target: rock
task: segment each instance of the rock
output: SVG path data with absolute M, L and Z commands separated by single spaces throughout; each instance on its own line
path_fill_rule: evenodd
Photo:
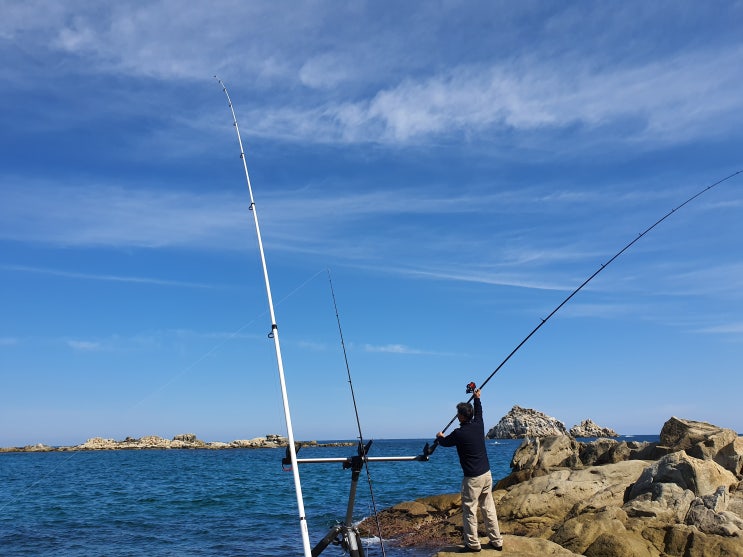
M 743 437 L 737 437 L 732 443 L 720 449 L 720 450 L 715 457 L 715 461 L 728 470 L 734 473 L 738 477 L 743 479 Z
M 702 533 L 697 527 L 681 524 L 675 524 L 665 528 L 662 545 L 665 549 L 665 555 L 673 556 L 696 557 L 720 556 L 739 557 L 743 556 L 743 545 L 738 537 L 733 538 Z
M 232 448 L 231 444 L 223 442 L 210 442 L 203 444 L 205 448 L 217 450 L 222 449 Z
M 419 501 L 413 501 L 411 502 L 404 502 L 393 507 L 392 510 L 406 513 L 412 517 L 428 516 L 433 509 L 434 508 L 430 507 Z
M 626 460 L 629 455 L 629 450 L 622 453 L 617 453 L 616 450 L 620 443 L 615 440 L 606 438 L 599 438 L 592 442 L 580 445 L 579 458 L 582 463 L 587 466 L 597 465 Z M 624 447 L 627 447 L 625 442 Z
M 597 437 L 618 437 L 618 434 L 613 429 L 600 427 L 590 419 L 587 419 L 569 429 L 569 433 L 574 437 L 582 437 L 586 438 Z
M 538 470 L 545 472 L 560 467 L 574 467 L 581 464 L 578 457 L 579 443 L 567 435 L 559 435 L 538 438 L 525 439 L 516 450 L 510 464 L 513 471 L 530 470 Z
M 663 457 L 644 470 L 641 476 L 632 486 L 628 494 L 628 500 L 634 499 L 640 495 L 652 491 L 654 483 L 674 483 L 685 489 L 689 489 L 697 496 L 710 494 L 715 492 L 719 486 L 731 487 L 736 486 L 738 482 L 735 476 L 715 462 L 702 460 L 688 456 L 683 450 Z
M 576 470 L 562 469 L 553 471 L 546 475 L 534 478 L 510 487 L 500 494 L 497 509 L 500 521 L 504 530 L 521 535 L 544 536 L 567 519 L 589 509 L 597 509 L 608 506 L 622 507 L 626 487 L 638 478 L 648 464 L 642 461 L 626 461 L 608 465 L 584 468 Z
M 55 450 L 53 447 L 40 443 L 28 446 L 23 448 L 23 452 L 47 452 Z
M 608 556 L 617 557 L 654 557 L 659 554 L 657 550 L 653 550 L 648 542 L 641 537 L 637 536 L 630 536 L 625 533 L 604 532 L 597 537 L 584 553 L 585 557 L 604 557 Z
M 569 519 L 558 528 L 550 540 L 578 554 L 602 556 L 611 555 L 624 555 L 629 556 L 654 555 L 658 554 L 651 544 L 638 533 L 630 530 L 626 527 L 627 521 L 627 516 L 622 510 L 615 507 L 607 507 L 602 509 L 585 513 L 573 518 Z
M 518 536 L 508 535 L 504 535 L 504 549 L 501 553 L 487 547 L 488 542 L 487 538 L 481 538 L 483 550 L 479 555 L 483 557 L 493 557 L 497 555 L 506 555 L 514 557 L 549 557 L 553 556 L 562 557 L 574 557 L 578 555 L 564 548 L 557 544 L 547 540 L 539 538 L 529 538 Z M 433 557 L 461 557 L 462 553 L 462 546 L 450 545 L 435 553 Z
M 743 464 L 743 442 L 734 430 L 723 428 L 704 422 L 680 419 L 672 416 L 664 425 L 660 434 L 660 446 L 670 447 L 675 451 L 683 450 L 690 456 L 704 460 L 713 460 L 735 474 L 740 475 Z
M 486 437 L 492 439 L 496 438 L 505 439 L 511 439 L 529 437 L 542 437 L 568 434 L 564 424 L 557 419 L 532 409 L 526 409 L 516 405 L 502 418 L 498 424 L 489 430 Z
M 95 437 L 89 439 L 84 443 L 76 447 L 77 449 L 84 450 L 109 450 L 115 448 L 116 442 L 114 439 L 106 439 L 99 437 Z
M 683 488 L 674 483 L 657 483 L 652 485 L 651 490 L 627 502 L 623 507 L 629 517 L 644 518 L 652 518 L 663 522 L 680 523 L 684 521 L 692 501 L 696 498 L 691 490 Z
M 722 486 L 713 494 L 696 498 L 691 504 L 685 520 L 686 524 L 694 526 L 704 533 L 725 536 L 734 536 L 743 537 L 743 519 L 732 512 L 727 512 L 728 503 L 730 498 L 726 487 Z

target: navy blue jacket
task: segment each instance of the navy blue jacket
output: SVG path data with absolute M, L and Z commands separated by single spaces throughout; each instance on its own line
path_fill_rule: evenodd
M 477 477 L 490 470 L 489 462 L 486 451 L 484 425 L 482 414 L 482 406 L 479 398 L 474 398 L 474 415 L 472 420 L 461 425 L 447 436 L 439 440 L 439 444 L 444 447 L 456 446 L 460 462 L 465 477 Z

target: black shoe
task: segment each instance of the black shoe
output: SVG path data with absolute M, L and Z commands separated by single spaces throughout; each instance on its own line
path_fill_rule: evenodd
M 466 545 L 465 544 L 464 551 L 465 552 L 479 552 L 481 551 L 481 547 L 473 547 Z
M 497 551 L 503 551 L 503 547 L 502 545 L 500 546 L 495 545 L 493 542 L 489 542 L 491 543 L 489 544 L 491 548 Z

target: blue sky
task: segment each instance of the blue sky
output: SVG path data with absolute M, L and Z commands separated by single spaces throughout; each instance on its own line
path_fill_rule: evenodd
M 89 438 L 195 433 L 204 440 L 225 441 L 286 432 L 254 226 L 229 108 L 214 75 L 224 80 L 234 103 L 243 136 L 271 278 L 296 438 L 301 439 L 354 438 L 356 427 L 327 273 L 331 272 L 364 434 L 367 438 L 431 437 L 449 421 L 468 381 L 482 382 L 520 341 L 579 284 L 646 227 L 702 188 L 743 168 L 743 47 L 741 2 L 437 2 L 146 3 L 38 2 L 1 2 L 0 168 L 0 446 L 79 443 Z M 656 433 L 673 414 L 743 431 L 740 402 L 743 350 L 743 175 L 738 175 L 683 208 L 628 250 L 548 322 L 501 370 L 482 392 L 488 427 L 516 404 L 541 410 L 571 426 L 587 417 L 626 434 Z

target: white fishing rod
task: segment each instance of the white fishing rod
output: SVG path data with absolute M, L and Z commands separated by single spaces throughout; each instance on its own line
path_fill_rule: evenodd
M 268 301 L 271 323 L 271 331 L 269 335 L 274 341 L 286 423 L 288 432 L 288 448 L 294 480 L 299 515 L 300 527 L 305 557 L 312 557 L 312 553 L 305 514 L 298 466 L 287 392 L 277 324 L 272 299 L 269 277 L 259 224 L 258 216 L 247 166 L 246 159 L 235 113 L 229 94 L 222 80 L 215 76 L 222 88 L 227 98 L 238 140 L 240 151 L 240 157 L 242 161 L 251 203 L 249 207 L 253 214 Z

